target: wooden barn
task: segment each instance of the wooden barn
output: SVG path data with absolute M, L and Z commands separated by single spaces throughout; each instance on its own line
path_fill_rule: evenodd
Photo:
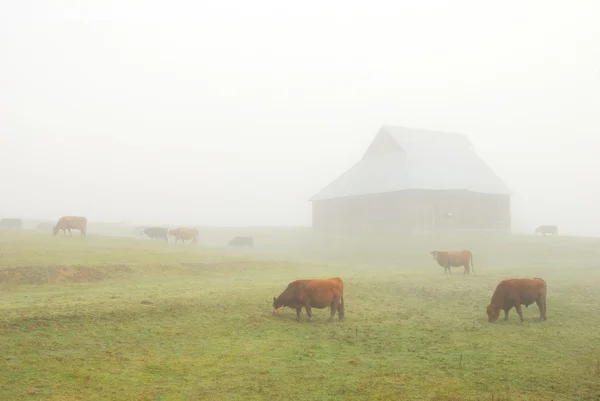
M 380 130 L 366 151 L 361 160 L 311 198 L 313 228 L 333 231 L 366 230 L 370 231 L 387 230 L 411 232 L 445 230 L 509 230 L 511 223 L 510 191 L 504 183 L 475 152 L 470 141 L 465 135 L 384 125 Z

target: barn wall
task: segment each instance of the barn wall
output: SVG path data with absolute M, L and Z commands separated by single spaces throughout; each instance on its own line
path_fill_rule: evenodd
M 487 229 L 510 229 L 510 197 L 506 195 L 483 194 L 466 191 L 442 191 L 414 190 L 372 195 L 333 199 L 313 202 L 313 227 L 317 229 L 330 230 L 372 230 L 419 231 L 466 229 L 480 230 Z

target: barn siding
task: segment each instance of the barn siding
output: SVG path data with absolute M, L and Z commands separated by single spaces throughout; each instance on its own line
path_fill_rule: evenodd
M 465 229 L 480 230 L 493 230 L 510 229 L 510 195 L 483 194 L 466 191 L 450 191 L 409 190 L 389 193 L 313 201 L 313 227 L 322 230 L 371 230 L 420 231 Z

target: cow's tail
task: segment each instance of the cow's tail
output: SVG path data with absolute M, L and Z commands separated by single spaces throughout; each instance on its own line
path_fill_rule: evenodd
M 343 291 L 340 298 L 340 304 L 338 310 L 338 316 L 340 321 L 342 321 L 344 318 L 344 306 Z
M 474 275 L 476 275 L 475 268 L 474 270 L 473 256 L 471 252 L 471 267 Z

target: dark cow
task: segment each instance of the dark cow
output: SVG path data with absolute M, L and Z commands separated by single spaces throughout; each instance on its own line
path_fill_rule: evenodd
M 63 230 L 64 235 L 66 235 L 66 231 L 69 231 L 69 233 L 72 237 L 71 229 L 75 229 L 80 230 L 80 235 L 86 237 L 87 223 L 87 217 L 71 216 L 62 216 L 58 221 L 53 230 L 53 235 L 56 235 L 59 230 Z
M 154 240 L 155 239 L 162 239 L 166 241 L 168 241 L 168 229 L 163 227 L 150 227 L 143 229 L 143 233 L 147 235 L 150 239 Z
M 540 225 L 542 226 L 538 226 L 535 230 L 535 234 L 540 233 L 545 236 L 547 235 L 545 234 L 550 234 L 554 236 L 558 235 L 557 229 L 557 225 Z
M 228 244 L 230 246 L 241 246 L 239 247 L 246 246 L 253 247 L 253 237 L 249 236 L 237 236 L 230 240 Z
M 335 278 L 319 279 L 297 280 L 290 283 L 284 291 L 277 297 L 273 297 L 273 317 L 277 314 L 285 307 L 296 308 L 297 320 L 299 321 L 302 308 L 306 308 L 309 323 L 312 318 L 312 313 L 311 308 L 323 309 L 330 306 L 330 314 L 329 321 L 331 322 L 337 310 L 339 321 L 343 321 L 344 317 L 343 283 L 340 277 Z
M 198 240 L 198 236 L 199 234 L 198 229 L 194 228 L 178 228 L 168 231 L 169 235 L 175 237 L 175 244 L 180 240 L 185 244 L 185 240 L 190 240 L 190 244 L 197 244 Z
M 434 260 L 436 260 L 440 266 L 444 267 L 445 274 L 450 273 L 451 275 L 451 267 L 455 267 L 464 266 L 464 270 L 463 274 L 470 275 L 471 268 L 473 269 L 473 273 L 475 273 L 474 266 L 472 258 L 472 253 L 466 249 L 462 251 L 432 251 L 431 254 Z
M 494 292 L 490 303 L 487 307 L 488 322 L 493 323 L 498 319 L 500 310 L 504 310 L 505 314 L 504 320 L 508 321 L 508 312 L 514 306 L 519 315 L 521 322 L 524 322 L 521 305 L 525 305 L 526 307 L 535 302 L 539 308 L 540 316 L 540 321 L 547 320 L 546 315 L 546 304 L 547 286 L 545 281 L 541 278 L 516 278 L 501 281 L 497 286 Z

